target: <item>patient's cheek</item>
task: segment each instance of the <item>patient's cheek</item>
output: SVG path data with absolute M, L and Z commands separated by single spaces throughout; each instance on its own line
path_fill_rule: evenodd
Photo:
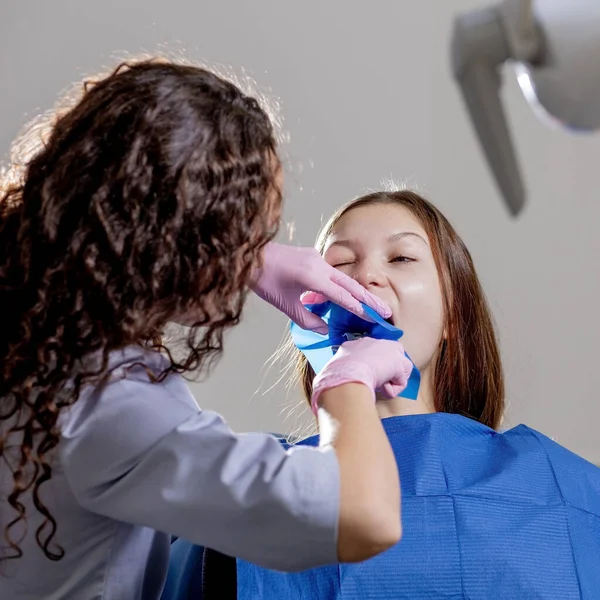
M 437 280 L 423 279 L 415 280 L 402 287 L 400 291 L 399 313 L 395 324 L 405 332 L 402 341 L 408 354 L 419 369 L 425 368 L 436 353 L 443 336 L 443 302 Z

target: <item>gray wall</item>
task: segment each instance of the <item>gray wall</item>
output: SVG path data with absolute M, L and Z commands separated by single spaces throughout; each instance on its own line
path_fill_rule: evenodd
M 544 127 L 533 117 L 510 75 L 504 92 L 528 177 L 532 203 L 518 223 L 509 220 L 482 159 L 448 68 L 448 42 L 452 14 L 475 4 L 466 0 L 277 1 L 107 0 L 96 2 L 77 0 L 3 0 L 0 9 L 0 152 L 5 153 L 13 136 L 29 116 L 52 105 L 56 94 L 73 80 L 112 63 L 114 51 L 154 51 L 163 43 L 193 58 L 246 68 L 262 86 L 270 86 L 281 99 L 290 142 L 288 146 L 287 216 L 295 222 L 296 238 L 301 244 L 311 244 L 321 220 L 343 202 L 389 176 L 417 185 L 452 219 L 472 251 L 499 325 L 508 379 L 509 423 L 526 422 L 593 460 L 600 462 L 600 442 L 596 431 L 600 415 L 598 357 L 600 288 L 598 274 L 600 206 L 596 194 L 600 138 L 573 137 Z M 200 405 L 220 410 L 236 430 L 295 428 L 301 417 L 283 418 L 297 394 L 287 397 L 282 385 L 262 394 L 278 377 L 272 370 L 263 386 L 263 365 L 280 340 L 286 324 L 272 309 L 251 301 L 242 325 L 228 337 L 225 358 L 207 382 L 193 386 Z

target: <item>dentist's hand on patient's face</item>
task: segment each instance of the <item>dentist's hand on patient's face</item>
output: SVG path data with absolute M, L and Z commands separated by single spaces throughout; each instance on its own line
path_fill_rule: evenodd
M 391 309 L 380 299 L 369 292 L 354 279 L 329 265 L 314 248 L 302 248 L 271 243 L 265 247 L 262 266 L 254 275 L 251 287 L 257 295 L 281 311 L 302 328 L 322 333 L 327 333 L 327 326 L 321 318 L 307 310 L 303 304 L 318 303 L 328 300 L 363 318 L 367 318 L 361 305 L 362 302 L 376 311 L 384 318 L 391 317 Z

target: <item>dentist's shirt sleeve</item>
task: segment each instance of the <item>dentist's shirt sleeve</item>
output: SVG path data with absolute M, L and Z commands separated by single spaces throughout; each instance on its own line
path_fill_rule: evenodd
M 285 450 L 274 437 L 264 434 L 235 434 L 217 413 L 198 409 L 183 378 L 173 374 L 161 383 L 150 383 L 143 367 L 135 367 L 127 372 L 118 369 L 106 385 L 86 389 L 62 421 L 59 460 L 74 494 L 82 506 L 91 511 L 118 520 L 159 530 L 272 569 L 295 571 L 337 562 L 337 529 L 339 513 L 339 469 L 335 451 L 303 447 Z

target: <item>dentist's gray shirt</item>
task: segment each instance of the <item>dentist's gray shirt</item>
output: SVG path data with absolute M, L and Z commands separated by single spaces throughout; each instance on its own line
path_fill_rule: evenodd
M 47 559 L 35 541 L 35 532 L 42 520 L 27 497 L 28 529 L 20 545 L 24 553 L 21 559 L 0 561 L 0 600 L 154 600 L 160 597 L 168 565 L 171 534 L 276 570 L 300 570 L 336 562 L 337 528 L 339 505 L 339 469 L 334 451 L 299 447 L 286 452 L 275 438 L 261 434 L 235 435 L 216 413 L 199 409 L 182 377 L 173 374 L 159 384 L 151 384 L 142 363 L 158 374 L 168 363 L 160 354 L 136 348 L 113 354 L 111 364 L 117 367 L 107 385 L 87 389 L 60 422 L 62 435 L 54 462 L 52 479 L 40 488 L 42 499 L 58 523 L 54 541 L 65 549 L 65 557 L 56 563 Z M 4 465 L 0 466 L 0 528 L 16 516 L 6 501 L 13 484 Z M 14 528 L 13 539 L 24 529 Z M 5 543 L 0 535 L 0 557 Z

